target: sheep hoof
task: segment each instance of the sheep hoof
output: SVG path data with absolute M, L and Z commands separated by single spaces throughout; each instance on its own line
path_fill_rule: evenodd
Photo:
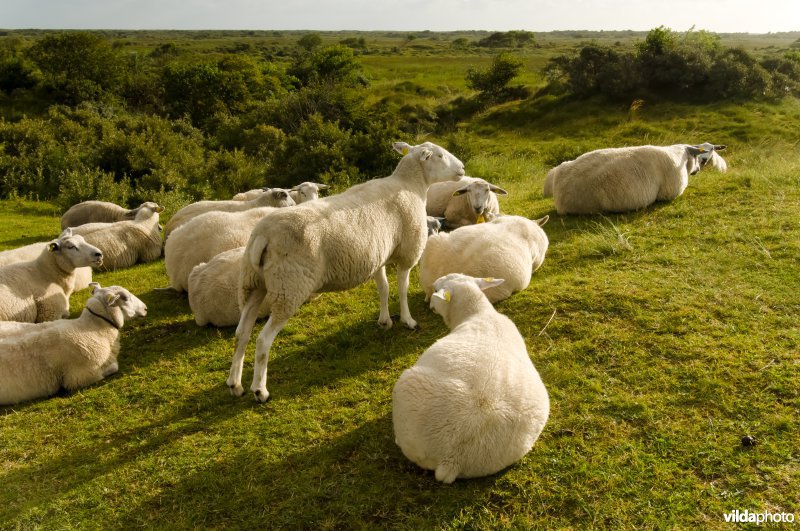
M 229 385 L 230 391 L 233 396 L 240 397 L 244 394 L 244 390 L 242 385 L 240 384 L 236 384 L 234 385 Z
M 261 403 L 264 403 L 268 401 L 270 397 L 270 393 L 265 389 L 261 390 L 262 389 L 258 389 L 254 391 L 254 395 L 257 401 Z
M 384 320 L 379 320 L 378 323 L 381 328 L 385 330 L 388 330 L 392 328 L 393 324 L 393 320 L 390 318 L 386 319 L 388 320 L 382 321 Z
M 418 324 L 415 320 L 411 319 L 408 321 L 404 321 L 404 323 L 409 329 L 414 330 L 419 330 L 420 328 Z

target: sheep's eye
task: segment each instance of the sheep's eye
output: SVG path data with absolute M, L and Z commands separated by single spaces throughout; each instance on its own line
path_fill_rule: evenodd
M 67 245 L 66 248 L 71 250 L 76 249 L 76 246 L 72 245 Z
M 444 156 L 443 154 L 439 154 L 439 158 L 442 158 L 443 160 Z

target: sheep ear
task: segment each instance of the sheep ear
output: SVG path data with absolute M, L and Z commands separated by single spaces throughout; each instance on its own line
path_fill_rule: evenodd
M 155 212 L 160 213 L 164 211 L 165 209 L 165 207 L 159 205 L 159 206 L 156 207 Z
M 445 301 L 445 302 L 449 303 L 451 299 L 451 292 L 448 291 L 443 288 L 438 290 L 432 294 L 432 297 L 435 297 Z
M 489 190 L 497 194 L 502 195 L 508 195 L 507 191 L 495 185 L 491 184 L 489 184 Z
M 109 292 L 105 294 L 105 301 L 106 305 L 110 306 L 114 304 L 119 298 L 119 294 L 113 292 Z
M 58 243 L 58 242 L 53 241 L 55 242 L 50 242 L 48 245 L 48 251 L 51 252 L 55 252 L 59 251 L 60 247 Z
M 691 146 L 687 146 L 687 151 L 690 155 L 695 157 L 701 154 L 706 152 L 706 148 Z
M 720 151 L 725 150 L 727 146 L 725 145 L 714 145 L 714 151 Z
M 402 154 L 403 155 L 409 154 L 408 153 L 412 146 L 404 142 L 394 142 L 393 147 L 397 152 Z
M 432 151 L 428 149 L 422 149 L 420 153 L 420 157 L 418 158 L 422 161 L 425 161 L 429 159 L 433 155 L 433 151 Z
M 320 183 L 314 183 L 320 191 L 321 190 L 325 190 L 329 188 L 329 185 Z
M 490 277 L 484 278 L 476 278 L 476 283 L 481 290 L 485 290 L 489 288 L 497 286 L 503 283 L 505 279 L 497 279 Z
M 468 185 L 467 185 L 453 192 L 452 196 L 459 196 L 464 194 L 467 193 L 468 189 Z
M 64 229 L 60 235 L 59 234 L 59 238 L 68 237 L 72 236 L 73 234 L 72 228 L 71 227 L 67 227 L 69 228 Z
M 545 225 L 549 220 L 549 215 L 545 215 L 545 216 L 539 219 L 535 220 L 535 221 L 540 227 Z
M 98 282 L 90 282 L 89 285 L 92 288 L 91 293 L 94 294 L 97 289 L 102 287 L 101 286 Z

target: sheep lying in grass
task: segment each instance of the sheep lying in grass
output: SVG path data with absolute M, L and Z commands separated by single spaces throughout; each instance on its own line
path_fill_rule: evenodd
M 218 254 L 247 244 L 251 232 L 261 219 L 276 209 L 271 207 L 261 207 L 238 212 L 213 211 L 199 215 L 178 228 L 166 242 L 164 249 L 166 272 L 172 288 L 177 291 L 187 291 L 189 287 L 189 276 L 195 266 L 209 261 Z
M 328 189 L 329 185 L 310 182 L 304 182 L 289 189 L 290 195 L 296 204 L 300 204 L 306 202 L 318 199 L 319 195 L 319 191 Z M 232 199 L 239 201 L 248 201 L 256 198 L 265 192 L 270 190 L 270 188 L 260 188 L 251 190 L 234 195 Z
M 429 188 L 426 201 L 426 209 L 428 216 L 444 217 L 449 228 L 457 228 L 463 226 L 490 221 L 499 215 L 499 205 L 496 194 L 507 195 L 506 191 L 480 178 L 466 177 L 460 181 L 452 182 L 436 183 Z
M 34 260 L 48 247 L 49 242 L 38 242 L 33 244 L 28 245 L 14 249 L 0 252 L 0 267 L 6 265 Z M 75 270 L 74 280 L 71 291 L 79 291 L 88 287 L 92 281 L 92 267 L 80 267 Z
M 551 187 L 557 212 L 561 214 L 592 214 L 606 212 L 623 212 L 641 209 L 657 201 L 668 201 L 680 196 L 688 185 L 688 178 L 709 163 L 724 172 L 727 166 L 722 158 L 714 152 L 724 150 L 725 146 L 706 144 L 698 146 L 681 144 L 669 146 L 645 146 L 601 149 L 584 154 L 572 161 L 562 163 L 549 173 L 545 183 L 545 195 Z
M 461 273 L 476 277 L 487 277 L 496 276 L 506 280 L 501 285 L 486 289 L 485 294 L 492 303 L 505 299 L 513 293 L 524 289 L 529 285 L 532 273 L 543 263 L 549 242 L 547 236 L 541 227 L 548 221 L 549 215 L 535 221 L 519 216 L 502 216 L 490 222 L 462 227 L 449 233 L 442 233 L 429 238 L 419 263 L 420 283 L 425 293 L 425 300 L 429 301 L 434 290 L 434 281 L 449 273 Z
M 218 254 L 206 263 L 197 264 L 192 270 L 188 280 L 188 297 L 190 306 L 198 326 L 204 326 L 208 324 L 219 327 L 237 325 L 240 318 L 240 311 L 238 302 L 239 280 L 242 261 L 244 255 L 245 247 L 239 247 Z M 257 313 L 259 318 L 266 317 L 269 313 L 269 307 L 266 299 Z
M 64 319 L 46 323 L 25 325 L 12 330 L 0 331 L 0 405 L 7 405 L 52 395 L 62 388 L 71 391 L 93 384 L 118 371 L 117 355 L 120 347 L 120 329 L 127 319 L 146 315 L 147 308 L 144 303 L 124 288 L 117 286 L 102 288 L 96 283 L 93 293 L 81 315 L 75 319 Z
M 162 245 L 159 215 L 164 209 L 155 203 L 150 203 L 141 207 L 134 220 L 121 221 L 110 223 L 93 223 L 85 224 L 75 228 L 73 232 L 81 235 L 91 244 L 99 248 L 103 253 L 102 270 L 111 270 L 132 266 L 137 263 L 144 263 L 157 260 L 161 255 Z
M 292 200 L 287 189 L 273 188 L 249 201 L 237 201 L 233 200 L 221 201 L 202 201 L 190 204 L 176 212 L 167 223 L 164 230 L 165 238 L 168 238 L 173 231 L 196 216 L 213 211 L 238 212 L 254 208 L 265 207 L 282 207 L 291 206 L 296 203 Z
M 143 203 L 138 207 L 134 209 L 127 209 L 112 203 L 100 201 L 85 201 L 69 208 L 61 217 L 61 226 L 62 230 L 68 227 L 74 227 L 88 223 L 99 222 L 113 222 L 127 220 L 133 220 L 142 208 L 146 208 L 153 209 L 159 206 L 157 204 L 150 202 Z
M 548 393 L 528 355 L 524 340 L 511 320 L 496 311 L 481 290 L 502 284 L 501 279 L 479 279 L 459 274 L 451 274 L 436 280 L 430 308 L 442 316 L 450 332 L 425 351 L 414 366 L 402 373 L 393 389 L 392 406 L 395 440 L 405 456 L 422 468 L 434 470 L 437 481 L 451 483 L 456 479 L 490 475 L 516 462 L 530 450 L 544 428 L 549 415 Z
M 72 235 L 72 230 L 68 228 L 63 231 L 60 236 L 48 245 L 35 260 L 7 265 L 0 268 L 0 321 L 40 322 L 58 319 L 69 315 L 69 299 L 75 284 L 75 268 L 90 266 L 98 266 L 102 263 L 103 255 L 99 249 L 87 243 L 81 235 Z
M 371 277 L 376 281 L 380 300 L 379 324 L 385 328 L 393 326 L 388 307 L 389 287 L 386 275 L 386 264 L 396 263 L 401 319 L 411 329 L 417 326 L 409 311 L 407 297 L 410 270 L 417 263 L 427 239 L 425 200 L 428 187 L 433 183 L 460 179 L 464 174 L 463 163 L 443 148 L 427 142 L 414 147 L 399 141 L 393 147 L 404 155 L 392 175 L 359 184 L 342 193 L 304 204 L 296 208 L 276 210 L 263 219 L 254 229 L 248 242 L 242 266 L 240 299 L 242 303 L 242 314 L 236 332 L 236 347 L 227 384 L 235 396 L 242 396 L 241 376 L 246 346 L 260 308 L 266 298 L 272 312 L 257 341 L 252 390 L 259 401 L 265 401 L 270 397 L 266 387 L 267 365 L 271 345 L 279 331 L 313 292 L 345 290 L 357 286 Z

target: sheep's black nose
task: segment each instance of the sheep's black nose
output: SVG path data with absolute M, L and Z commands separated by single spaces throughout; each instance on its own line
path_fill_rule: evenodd
M 103 255 L 103 253 L 99 251 L 95 253 L 94 252 L 94 256 L 98 258 L 102 257 Z

